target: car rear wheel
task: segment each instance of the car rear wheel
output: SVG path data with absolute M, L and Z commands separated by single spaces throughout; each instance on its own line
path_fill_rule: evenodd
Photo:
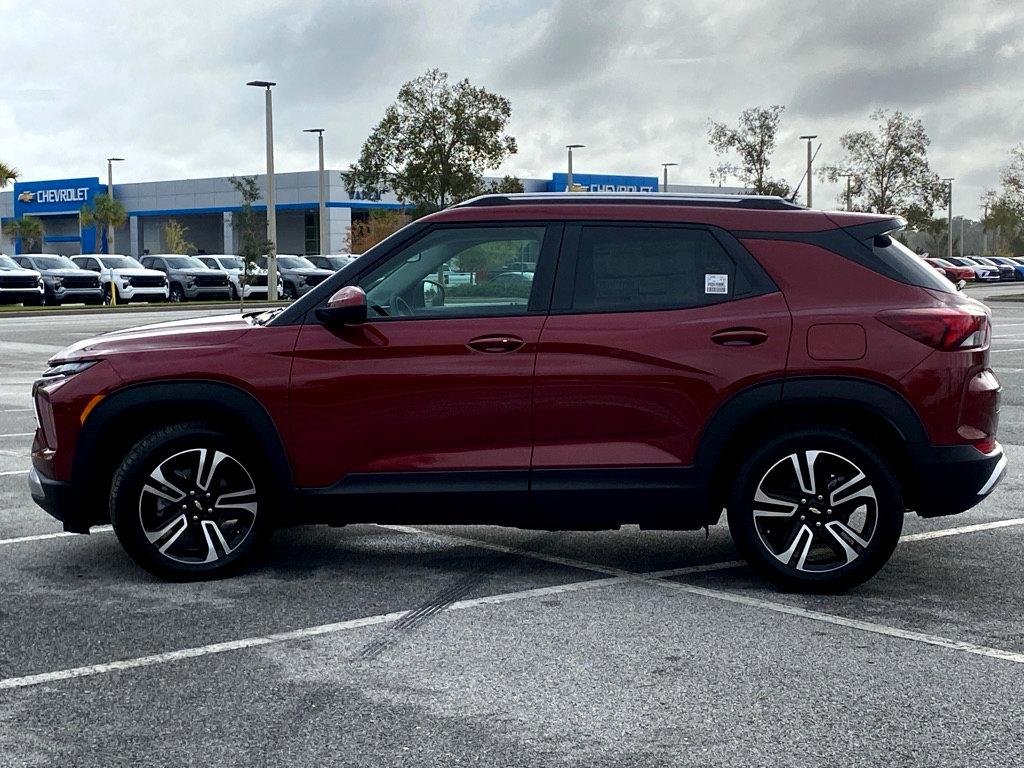
M 239 569 L 252 557 L 272 529 L 266 495 L 259 461 L 230 437 L 201 423 L 186 423 L 163 428 L 144 437 L 129 451 L 114 476 L 110 500 L 111 519 L 118 538 L 129 555 L 142 567 L 161 578 L 179 581 L 217 578 Z
M 805 430 L 772 439 L 751 453 L 741 467 L 728 504 L 729 527 L 738 549 L 754 569 L 782 587 L 805 591 L 828 592 L 852 588 L 874 575 L 889 559 L 901 535 L 904 509 L 899 484 L 890 468 L 873 448 L 852 434 L 837 430 Z
M 298 296 L 296 287 L 291 282 L 285 282 L 283 290 L 283 298 L 290 301 L 294 301 Z
M 176 283 L 175 283 L 170 286 L 169 299 L 170 301 L 176 303 L 180 303 L 185 301 L 185 295 L 182 286 Z

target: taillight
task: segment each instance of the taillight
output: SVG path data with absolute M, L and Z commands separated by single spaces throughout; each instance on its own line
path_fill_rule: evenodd
M 877 313 L 877 319 L 888 326 L 928 346 L 945 351 L 973 349 L 985 346 L 989 339 L 989 323 L 988 314 L 982 310 L 971 307 L 935 307 L 929 308 L 891 310 Z

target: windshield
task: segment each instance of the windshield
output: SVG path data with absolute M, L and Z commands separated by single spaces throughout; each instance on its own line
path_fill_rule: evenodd
M 307 259 L 303 257 L 293 256 L 280 256 L 277 258 L 278 266 L 285 269 L 316 269 L 315 265 Z
M 164 257 L 169 267 L 173 269 L 208 269 L 208 267 L 195 257 L 187 256 Z
M 929 260 L 941 266 L 947 267 L 952 266 L 956 266 L 944 259 L 938 258 L 933 258 Z
M 242 260 L 234 257 L 223 257 L 214 261 L 215 263 L 219 263 L 223 269 L 237 269 L 242 270 L 244 267 Z
M 333 270 L 339 270 L 346 266 L 350 263 L 350 259 L 342 256 L 328 256 L 324 258 Z
M 9 257 L 0 255 L 0 269 L 8 270 L 15 269 L 21 269 L 21 267 Z
M 98 258 L 105 268 L 113 269 L 132 268 L 141 268 L 141 264 L 137 261 L 129 257 L 121 256 L 106 256 Z
M 37 269 L 51 270 L 54 269 L 77 269 L 76 265 L 68 258 L 63 256 L 38 256 L 32 258 L 32 262 Z

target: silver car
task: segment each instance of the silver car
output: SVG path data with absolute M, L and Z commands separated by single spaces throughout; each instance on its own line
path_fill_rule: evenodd
M 293 255 L 278 255 L 276 260 L 278 274 L 279 292 L 282 297 L 289 300 L 293 300 L 307 293 L 314 287 L 333 275 L 335 271 L 318 268 L 305 257 Z M 267 269 L 267 257 L 260 257 L 257 261 L 257 265 L 263 269 Z
M 39 272 L 44 280 L 43 302 L 52 306 L 67 303 L 103 304 L 103 292 L 97 272 L 80 268 L 66 256 L 53 254 L 29 254 L 15 257 L 16 262 L 22 267 Z

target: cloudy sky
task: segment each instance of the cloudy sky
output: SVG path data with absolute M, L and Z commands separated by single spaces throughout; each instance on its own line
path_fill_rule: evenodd
M 1019 0 L 788 0 L 617 0 L 434 0 L 430 2 L 237 0 L 154 2 L 66 2 L 0 0 L 4 64 L 0 69 L 0 159 L 19 168 L 25 180 L 106 174 L 104 157 L 120 154 L 117 180 L 136 181 L 259 172 L 264 167 L 263 95 L 243 84 L 250 79 L 274 79 L 276 155 L 279 172 L 315 168 L 315 139 L 300 129 L 326 127 L 328 167 L 342 168 L 356 157 L 363 140 L 403 82 L 434 66 L 510 97 L 513 107 L 511 130 L 521 150 L 499 171 L 543 178 L 564 167 L 564 143 L 587 144 L 575 157 L 578 172 L 657 174 L 660 162 L 679 162 L 672 181 L 709 184 L 709 169 L 717 162 L 706 141 L 707 120 L 733 120 L 745 106 L 786 104 L 773 172 L 794 182 L 804 166 L 803 133 L 818 133 L 823 144 L 818 162 L 839 161 L 839 135 L 866 126 L 875 107 L 900 108 L 921 118 L 932 141 L 931 167 L 943 176 L 955 176 L 955 212 L 976 217 L 980 193 L 998 183 L 998 171 L 1011 147 L 1024 139 L 1024 3 Z M 838 189 L 817 186 L 816 205 L 835 207 Z

